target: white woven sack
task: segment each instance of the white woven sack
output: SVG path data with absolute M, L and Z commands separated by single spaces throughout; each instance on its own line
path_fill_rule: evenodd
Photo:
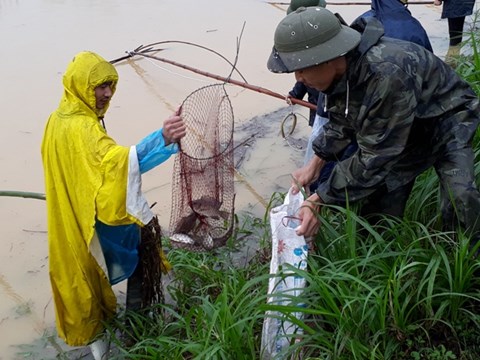
M 272 233 L 272 257 L 270 267 L 270 274 L 277 275 L 269 279 L 268 294 L 268 303 L 278 305 L 290 305 L 290 299 L 282 297 L 281 293 L 290 296 L 299 296 L 305 286 L 305 279 L 298 276 L 293 276 L 291 271 L 281 269 L 284 264 L 289 264 L 304 271 L 307 266 L 308 247 L 303 236 L 297 236 L 295 229 L 301 224 L 295 218 L 296 214 L 304 199 L 301 192 L 293 196 L 290 189 L 283 204 L 270 210 L 270 222 Z M 262 330 L 262 360 L 284 359 L 282 355 L 289 345 L 293 336 L 298 336 L 302 334 L 301 329 L 282 317 L 279 312 L 267 311 Z M 302 318 L 302 313 L 294 313 L 298 320 Z

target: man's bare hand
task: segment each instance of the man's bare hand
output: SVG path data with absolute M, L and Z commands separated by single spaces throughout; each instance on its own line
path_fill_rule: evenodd
M 294 171 L 292 174 L 292 181 L 291 186 L 293 187 L 292 192 L 294 194 L 298 193 L 301 188 L 306 186 L 318 179 L 321 170 L 325 162 L 324 160 L 317 156 L 314 156 L 307 165 Z
M 181 107 L 179 107 L 176 112 L 164 121 L 163 128 L 163 135 L 165 142 L 166 146 L 172 143 L 178 143 L 186 134 L 186 127 L 180 115 L 181 113 Z
M 298 212 L 298 216 L 301 221 L 301 225 L 296 229 L 296 235 L 308 237 L 316 235 L 318 231 L 320 224 L 317 215 L 320 210 L 321 198 L 315 193 L 305 200 L 302 204 Z

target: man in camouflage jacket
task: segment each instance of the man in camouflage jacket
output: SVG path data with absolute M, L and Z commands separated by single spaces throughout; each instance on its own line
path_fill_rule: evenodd
M 401 216 L 416 177 L 430 167 L 434 167 L 440 179 L 442 200 L 442 215 L 446 226 L 460 223 L 471 235 L 479 236 L 480 195 L 475 184 L 474 171 L 474 155 L 471 143 L 479 122 L 479 101 L 472 89 L 444 62 L 422 47 L 413 43 L 384 37 L 382 24 L 376 19 L 369 20 L 363 28 L 353 29 L 343 24 L 334 14 L 323 8 L 301 8 L 283 19 L 276 28 L 273 50 L 268 62 L 269 71 L 280 73 L 294 72 L 296 79 L 327 94 L 327 109 L 331 119 L 325 126 L 325 131 L 313 144 L 316 155 L 308 165 L 293 172 L 293 185 L 296 191 L 316 179 L 325 161 L 340 159 L 342 151 L 353 141 L 358 142 L 358 150 L 350 157 L 338 162 L 330 176 L 305 203 L 299 214 L 302 224 L 297 231 L 298 235 L 312 236 L 318 229 L 318 220 L 309 207 L 319 210 L 319 204 L 340 204 L 361 202 L 363 215 L 377 213 Z

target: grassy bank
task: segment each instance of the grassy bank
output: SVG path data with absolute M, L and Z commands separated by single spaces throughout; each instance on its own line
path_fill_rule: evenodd
M 307 271 L 293 270 L 296 276 L 304 277 L 308 284 L 301 296 L 292 298 L 288 307 L 266 305 L 266 298 L 269 268 L 269 231 L 267 211 L 264 220 L 243 215 L 229 247 L 213 253 L 191 253 L 180 250 L 171 250 L 167 256 L 173 265 L 174 280 L 168 287 L 173 301 L 159 306 L 146 317 L 128 314 L 133 327 L 126 329 L 123 315 L 112 327 L 112 332 L 118 329 L 134 338 L 136 344 L 125 349 L 121 340 L 115 339 L 122 359 L 173 359 L 246 360 L 259 359 L 262 323 L 267 310 L 278 311 L 291 319 L 303 330 L 303 334 L 294 339 L 284 359 L 295 359 L 301 354 L 302 359 L 342 360 L 363 359 L 379 360 L 422 359 L 436 360 L 480 358 L 480 263 L 475 256 L 479 246 L 472 246 L 465 234 L 441 231 L 438 207 L 438 181 L 433 170 L 418 177 L 403 220 L 386 218 L 373 227 L 351 209 L 328 206 L 321 213 L 322 230 L 315 240 L 315 250 L 309 254 Z M 477 32 L 472 30 L 468 41 L 473 55 L 459 59 L 457 70 L 480 93 L 480 58 L 477 46 Z M 232 251 L 245 238 L 258 239 L 258 251 L 240 266 L 232 255 Z M 477 159 L 476 174 L 480 172 L 478 135 L 475 142 Z M 271 206 L 281 204 L 281 193 L 272 197 Z M 294 311 L 304 315 L 299 319 L 292 318 Z

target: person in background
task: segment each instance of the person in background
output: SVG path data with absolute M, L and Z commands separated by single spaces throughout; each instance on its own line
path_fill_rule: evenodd
M 141 175 L 163 162 L 178 151 L 177 142 L 185 135 L 186 130 L 179 110 L 163 122 L 163 128 L 152 133 L 134 146 L 120 146 L 105 131 L 103 119 L 118 84 L 118 74 L 114 66 L 97 54 L 85 51 L 75 55 L 63 76 L 64 91 L 59 106 L 50 116 L 47 122 L 41 147 L 46 192 L 49 250 L 49 270 L 54 302 L 58 335 L 70 346 L 80 346 L 89 345 L 96 360 L 105 359 L 108 352 L 108 344 L 101 338 L 104 330 L 104 323 L 116 313 L 117 302 L 111 285 L 128 278 L 135 272 L 139 261 L 137 248 L 140 242 L 140 228 L 150 223 L 154 216 L 141 192 Z
M 469 85 L 455 73 L 453 69 L 425 48 L 414 43 L 386 37 L 381 22 L 371 18 L 359 32 L 343 24 L 332 12 L 320 7 L 299 8 L 285 17 L 277 26 L 274 36 L 274 45 L 266 66 L 272 73 L 294 73 L 296 80 L 325 93 L 329 121 L 324 127 L 324 132 L 314 141 L 313 148 L 316 155 L 306 166 L 293 172 L 292 185 L 296 191 L 317 179 L 325 162 L 339 159 L 341 153 L 353 142 L 359 145 L 353 155 L 338 162 L 325 182 L 321 183 L 315 192 L 305 200 L 298 213 L 301 223 L 297 230 L 297 235 L 312 236 L 319 230 L 318 213 L 323 203 L 344 206 L 349 202 L 360 204 L 360 214 L 374 221 L 376 213 L 401 217 L 416 177 L 433 166 L 440 180 L 441 207 L 444 229 L 452 229 L 460 225 L 475 243 L 480 235 L 480 195 L 475 180 L 472 140 L 480 122 L 479 99 Z
M 308 97 L 308 102 L 317 106 L 316 110 L 310 109 L 309 118 L 309 126 L 312 127 L 312 131 L 308 141 L 304 160 L 304 164 L 307 164 L 313 156 L 312 144 L 314 140 L 322 130 L 323 126 L 328 120 L 328 116 L 324 110 L 323 105 L 323 95 L 317 90 L 297 81 L 287 97 L 287 103 L 291 105 L 290 98 L 294 98 L 302 100 L 307 93 Z M 287 15 L 301 7 L 318 6 L 326 8 L 326 0 L 292 0 L 287 10 Z
M 293 88 L 289 92 L 286 100 L 289 105 L 291 105 L 290 99 L 293 98 L 301 100 L 307 95 L 308 102 L 312 104 L 317 105 L 320 94 L 317 90 L 306 86 L 300 82 L 296 82 Z M 318 115 L 319 107 L 316 109 L 310 109 L 309 115 L 308 124 L 311 128 L 314 125 L 316 116 L 322 114 L 321 109 Z
M 439 6 L 443 4 L 441 17 L 442 19 L 447 18 L 448 22 L 449 42 L 449 47 L 445 59 L 448 64 L 455 67 L 460 54 L 461 44 L 463 37 L 463 30 L 466 16 L 473 14 L 473 8 L 475 4 L 475 0 L 434 0 L 434 5 Z
M 408 0 L 372 0 L 370 10 L 364 13 L 354 20 L 350 26 L 353 27 L 360 22 L 366 22 L 369 18 L 373 17 L 379 20 L 382 24 L 384 28 L 384 35 L 393 38 L 413 42 L 422 46 L 433 53 L 433 50 L 427 33 L 420 22 L 412 15 L 408 8 Z
M 301 101 L 308 93 L 308 101 L 312 104 L 317 105 L 320 93 L 315 89 L 307 86 L 300 82 L 296 82 L 294 86 L 288 95 L 287 100 L 290 98 L 300 99 Z M 286 11 L 287 15 L 296 10 L 300 7 L 304 7 L 315 6 L 326 7 L 326 0 L 292 0 L 289 6 Z M 317 107 L 317 111 L 311 109 L 309 119 L 309 126 L 313 126 L 315 119 L 316 115 L 323 116 L 322 107 Z

